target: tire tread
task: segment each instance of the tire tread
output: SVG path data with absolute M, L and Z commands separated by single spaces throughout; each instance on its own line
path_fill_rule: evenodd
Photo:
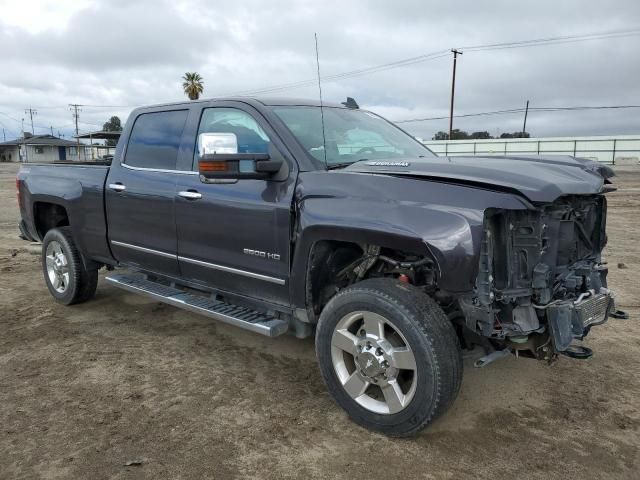
M 71 272 L 75 279 L 72 293 L 63 297 L 59 297 L 52 293 L 57 302 L 67 305 L 71 305 L 85 302 L 91 299 L 95 294 L 97 288 L 98 278 L 98 270 L 94 268 L 92 269 L 87 269 L 83 262 L 82 256 L 77 247 L 72 235 L 70 226 L 63 226 L 48 231 L 43 240 L 43 269 L 45 269 L 45 280 L 49 288 L 46 272 L 46 266 L 44 261 L 44 257 L 49 238 L 58 235 L 63 238 L 56 238 L 63 243 L 63 247 L 67 252 L 69 260 L 69 267 Z
M 332 310 L 333 306 L 343 298 L 357 292 L 368 293 L 381 299 L 403 312 L 406 317 L 414 319 L 415 326 L 433 349 L 433 364 L 434 380 L 437 385 L 436 393 L 430 413 L 423 418 L 421 422 L 410 427 L 386 430 L 382 432 L 397 437 L 414 435 L 432 422 L 448 409 L 455 399 L 460 389 L 463 369 L 462 354 L 457 335 L 453 326 L 440 306 L 430 297 L 414 286 L 392 279 L 380 278 L 365 280 L 346 288 L 335 295 L 325 307 L 321 315 L 318 327 L 322 328 L 323 321 L 326 317 L 325 312 Z M 316 336 L 316 348 L 318 351 L 318 336 Z

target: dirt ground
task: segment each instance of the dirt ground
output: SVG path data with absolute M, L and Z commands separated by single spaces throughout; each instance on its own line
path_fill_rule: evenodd
M 373 434 L 351 423 L 326 393 L 316 365 L 312 339 L 301 341 L 292 337 L 268 339 L 101 284 L 94 302 L 67 308 L 53 302 L 43 282 L 37 250 L 18 238 L 14 176 L 18 166 L 1 164 L 0 175 L 0 479 L 46 478 L 95 479 L 161 478 L 274 479 L 294 478 L 457 479 L 465 478 L 640 479 L 640 167 L 619 168 L 618 191 L 609 195 L 609 246 L 610 286 L 617 291 L 618 305 L 632 315 L 629 321 L 612 320 L 594 330 L 585 342 L 596 354 L 586 362 L 562 358 L 552 366 L 525 359 L 508 358 L 483 369 L 473 369 L 472 358 L 465 359 L 465 375 L 460 395 L 450 412 L 416 438 L 399 440 Z

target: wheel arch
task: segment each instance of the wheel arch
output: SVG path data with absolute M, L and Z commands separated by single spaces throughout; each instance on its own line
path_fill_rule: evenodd
M 65 226 L 70 226 L 69 214 L 66 206 L 59 203 L 44 199 L 34 201 L 32 205 L 34 226 L 39 239 L 42 240 L 48 231 L 54 228 Z
M 300 316 L 310 323 L 316 323 L 322 307 L 337 292 L 321 292 L 323 282 L 355 260 L 362 257 L 366 248 L 372 246 L 389 251 L 408 252 L 432 261 L 439 277 L 439 270 L 437 258 L 433 253 L 430 245 L 417 237 L 393 235 L 387 232 L 373 229 L 347 228 L 343 226 L 324 226 L 320 227 L 309 227 L 298 240 L 293 259 L 291 285 L 292 300 Z

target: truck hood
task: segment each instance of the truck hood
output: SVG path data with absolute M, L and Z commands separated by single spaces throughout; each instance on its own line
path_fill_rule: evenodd
M 607 179 L 614 176 L 613 170 L 609 167 L 594 161 L 568 156 L 457 156 L 453 157 L 433 157 L 419 159 L 365 160 L 357 162 L 347 167 L 342 171 L 366 174 L 381 174 L 463 184 L 496 190 L 517 192 L 533 202 L 552 202 L 560 196 L 574 194 L 594 194 L 603 192 L 604 183 L 610 183 Z

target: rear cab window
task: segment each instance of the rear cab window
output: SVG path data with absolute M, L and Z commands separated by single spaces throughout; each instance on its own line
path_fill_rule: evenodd
M 170 111 L 143 113 L 138 116 L 133 126 L 129 139 L 123 165 L 136 168 L 159 170 L 176 170 L 178 154 L 184 129 L 188 114 L 188 110 L 174 110 Z

